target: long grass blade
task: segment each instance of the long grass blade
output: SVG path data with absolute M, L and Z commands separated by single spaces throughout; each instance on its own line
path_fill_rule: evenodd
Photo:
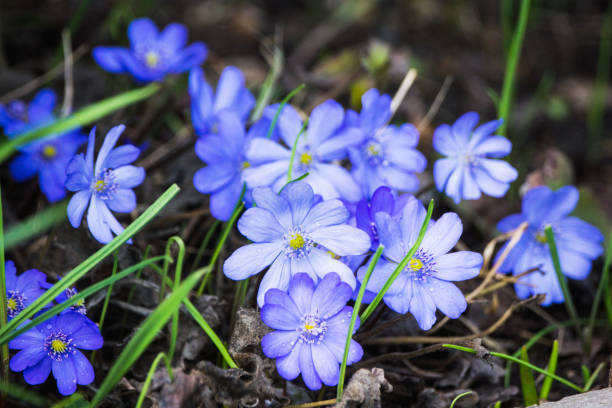
M 175 243 L 178 248 L 178 251 L 175 266 L 175 274 L 174 287 L 179 287 L 182 277 L 182 271 L 185 253 L 185 245 L 182 239 L 177 236 L 173 236 L 168 241 L 166 247 L 166 256 L 168 257 L 163 266 L 164 274 L 166 277 L 168 271 L 171 246 Z M 178 334 L 179 318 L 179 311 L 177 310 L 172 317 L 170 342 L 168 357 L 172 362 L 175 351 Z M 162 289 L 160 293 L 163 293 L 163 289 L 165 285 L 165 279 L 162 282 Z
M 48 400 L 34 391 L 30 388 L 27 389 L 15 384 L 4 381 L 0 381 L 0 392 L 5 395 L 14 398 L 19 401 L 23 403 L 27 403 L 37 407 L 48 407 L 52 404 Z M 8 404 L 5 406 L 9 406 Z
M 522 365 L 519 367 L 521 386 L 525 406 L 528 407 L 538 403 L 538 399 L 533 370 L 526 365 Z M 530 363 L 529 362 L 527 351 L 524 347 L 521 350 L 521 360 L 526 363 Z
M 394 281 L 404 269 L 413 256 L 419 248 L 427 230 L 432 214 L 434 206 L 434 202 L 432 198 L 428 206 L 427 214 L 419 232 L 418 238 L 417 239 L 413 246 L 402 260 L 379 292 L 360 317 L 361 325 L 372 314 Z
M 68 201 L 64 201 L 51 206 L 29 218 L 7 229 L 5 236 L 5 249 L 9 249 L 14 247 L 25 241 L 40 235 L 55 226 L 65 221 L 67 217 L 66 213 Z
M 7 311 L 6 283 L 5 256 L 3 222 L 2 199 L 1 187 L 0 189 L 0 330 L 4 329 L 7 325 L 7 320 L 8 316 Z M 8 382 L 9 374 L 9 355 L 8 344 L 2 344 L 1 350 L 2 368 L 3 377 L 0 381 L 1 383 Z
M 308 124 L 308 120 L 306 120 L 299 131 L 296 137 L 292 147 L 289 163 L 287 175 L 287 183 L 291 182 L 292 180 L 292 174 L 295 157 L 297 146 L 298 143 L 300 138 L 304 132 Z
M 555 374 L 557 365 L 558 357 L 558 341 L 554 340 L 552 348 L 548 366 L 546 371 L 551 374 Z M 540 392 L 540 400 L 547 400 L 549 395 L 552 383 L 552 377 L 546 377 L 543 382 Z M 526 350 L 525 347 L 521 348 Z
M 141 389 L 135 408 L 139 408 L 142 406 L 151 382 L 159 364 L 163 360 L 165 364 L 170 380 L 174 382 L 174 377 L 171 365 L 170 360 L 164 352 L 160 352 L 156 357 L 151 365 Z
M 166 324 L 173 314 L 180 306 L 182 300 L 187 298 L 188 294 L 201 278 L 204 271 L 203 269 L 192 274 L 162 302 L 159 305 L 144 322 L 140 328 L 138 329 L 112 366 L 93 399 L 90 406 L 95 408 L 114 387 L 128 370 L 137 360 L 153 340 L 161 328 Z
M 74 284 L 104 259 L 115 251 L 129 239 L 139 231 L 161 211 L 168 203 L 180 190 L 178 186 L 174 184 L 167 189 L 150 207 L 125 229 L 123 233 L 116 237 L 109 243 L 104 246 L 80 264 L 67 274 L 58 282 L 44 293 L 29 306 L 23 310 L 9 322 L 4 327 L 0 328 L 0 343 L 3 344 L 13 336 L 7 335 L 41 310 L 50 303 L 63 291 Z
M 285 106 L 295 95 L 305 88 L 305 84 L 301 84 L 294 89 L 283 99 L 276 112 L 268 130 L 266 137 L 268 139 L 270 139 L 273 133 L 282 111 Z

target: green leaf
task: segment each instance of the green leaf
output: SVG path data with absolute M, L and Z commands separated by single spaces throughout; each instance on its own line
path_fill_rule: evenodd
M 91 407 L 97 406 L 114 387 L 145 350 L 153 340 L 161 329 L 168 321 L 179 307 L 182 301 L 187 298 L 191 290 L 197 283 L 204 273 L 203 269 L 192 274 L 161 303 L 159 305 L 144 322 L 125 347 L 109 371 L 106 377 L 100 386 L 91 403 Z
M 473 391 L 469 391 L 462 393 L 456 396 L 451 403 L 450 408 L 454 408 L 455 405 L 457 401 L 465 396 L 469 395 L 473 393 Z
M 117 110 L 147 98 L 156 93 L 161 87 L 157 84 L 153 83 L 146 86 L 114 96 L 83 108 L 68 117 L 60 119 L 46 126 L 40 127 L 24 133 L 0 145 L 0 163 L 4 162 L 18 147 L 52 134 L 59 134 L 76 128 L 82 126 L 90 124 L 103 117 Z
M 174 377 L 170 361 L 164 352 L 160 352 L 156 357 L 151 365 L 146 378 L 141 388 L 141 391 L 137 402 L 134 408 L 140 408 L 142 405 L 146 396 L 149 387 L 153 377 L 161 360 L 163 359 L 166 366 L 167 371 L 171 381 L 174 381 Z
M 552 349 L 547 370 L 547 372 L 554 375 L 556 371 L 557 364 L 558 358 L 558 341 L 554 340 Z M 547 400 L 553 380 L 551 376 L 547 376 L 544 380 L 540 392 L 540 400 Z
M 63 201 L 45 209 L 24 221 L 21 222 L 8 229 L 5 235 L 5 246 L 7 250 L 18 245 L 22 242 L 37 236 L 45 232 L 67 219 L 67 207 L 68 201 Z
M 522 389 L 525 406 L 529 406 L 534 405 L 538 403 L 538 399 L 533 371 L 532 369 L 525 365 L 522 365 L 519 367 L 520 371 L 521 389 Z M 521 350 L 521 360 L 529 364 L 528 354 L 527 356 L 527 350 L 523 347 Z
M 125 229 L 123 233 L 118 236 L 80 264 L 67 274 L 58 282 L 52 287 L 46 291 L 29 306 L 22 311 L 16 316 L 5 326 L 0 329 L 0 344 L 4 344 L 14 337 L 13 331 L 28 319 L 40 311 L 66 289 L 74 284 L 104 259 L 116 250 L 139 231 L 161 211 L 168 203 L 180 190 L 178 186 L 174 184 L 167 189 L 149 208 Z

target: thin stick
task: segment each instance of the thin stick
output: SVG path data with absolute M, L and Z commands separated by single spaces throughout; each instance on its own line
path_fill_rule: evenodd
M 415 80 L 417 76 L 417 71 L 415 68 L 411 68 L 407 73 L 404 78 L 399 88 L 393 98 L 391 102 L 391 108 L 390 106 L 391 114 L 389 120 L 390 121 L 403 101 L 408 91 L 411 87 Z
M 314 408 L 318 407 L 331 405 L 336 404 L 337 400 L 335 399 L 328 399 L 330 400 L 325 400 L 296 405 L 290 405 L 285 408 Z
M 428 111 L 418 125 L 417 130 L 421 133 L 431 122 L 431 121 L 435 116 L 438 113 L 439 109 L 447 94 L 454 79 L 450 76 L 447 76 L 444 81 Z
M 64 100 L 62 108 L 62 117 L 65 117 L 69 115 L 72 109 L 74 89 L 73 80 L 73 58 L 71 44 L 70 29 L 64 29 L 62 32 L 62 40 L 64 56 L 64 77 L 65 81 L 64 94 Z

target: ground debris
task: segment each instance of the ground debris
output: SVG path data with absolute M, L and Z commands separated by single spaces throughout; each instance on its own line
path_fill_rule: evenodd
M 380 368 L 372 368 L 371 370 L 365 369 L 359 369 L 352 377 L 345 390 L 341 401 L 334 408 L 370 408 L 381 407 L 381 389 L 385 392 L 392 392 L 394 387 L 385 379 L 384 370 Z
M 548 402 L 538 405 L 539 408 L 573 408 L 577 407 L 600 408 L 612 407 L 612 388 L 606 388 L 604 389 L 591 391 L 586 393 L 569 396 L 555 402 Z
M 229 343 L 229 352 L 233 354 L 245 352 L 250 348 L 256 347 L 258 350 L 262 337 L 270 331 L 270 330 L 261 320 L 258 310 L 252 309 L 240 308 L 237 313 L 236 322 Z
M 208 336 L 203 335 L 202 329 L 184 307 L 181 307 L 181 315 L 180 328 L 177 341 L 177 347 L 181 352 L 181 358 L 185 360 L 195 360 L 208 344 L 212 344 Z M 220 313 L 221 315 L 224 304 L 217 296 L 207 295 L 203 295 L 193 301 L 194 305 L 213 330 L 218 328 L 221 324 Z

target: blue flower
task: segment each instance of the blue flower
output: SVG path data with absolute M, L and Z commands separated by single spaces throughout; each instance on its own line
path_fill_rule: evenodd
M 73 287 L 69 287 L 59 294 L 55 299 L 58 304 L 60 304 L 64 302 L 78 294 L 78 291 Z M 87 311 L 83 298 L 76 303 L 64 310 L 60 313 L 67 313 L 72 312 L 79 313 L 85 316 Z M 50 289 L 54 284 L 48 282 L 44 282 L 40 285 L 45 289 Z
M 480 198 L 481 192 L 494 197 L 501 197 L 505 195 L 511 182 L 517 178 L 518 174 L 515 168 L 505 161 L 496 159 L 508 155 L 511 151 L 512 146 L 509 140 L 501 136 L 491 136 L 501 124 L 502 120 L 488 122 L 474 129 L 480 117 L 474 112 L 468 112 L 460 117 L 452 126 L 445 124 L 439 126 L 434 132 L 433 143 L 435 150 L 447 157 L 437 160 L 434 166 L 434 180 L 439 191 L 443 191 L 458 204 L 462 199 L 473 200 Z
M 463 229 L 461 221 L 455 213 L 446 213 L 437 222 L 431 221 L 420 246 L 404 270 L 400 273 L 383 298 L 384 302 L 393 310 L 402 314 L 409 312 L 414 315 L 420 328 L 424 330 L 430 329 L 436 321 L 436 308 L 451 318 L 458 318 L 468 306 L 462 293 L 452 282 L 474 278 L 478 275 L 483 262 L 482 256 L 476 252 L 466 251 L 448 253 L 455 245 L 459 239 Z M 368 290 L 375 293 L 379 292 L 385 283 L 416 241 L 422 224 L 426 216 L 426 212 L 422 204 L 413 197 L 405 205 L 400 220 L 393 219 L 387 212 L 379 212 L 375 214 L 376 226 L 378 230 L 381 243 L 385 246 L 383 256 L 377 265 L 367 285 Z M 363 265 L 358 272 L 358 280 L 363 281 L 367 267 Z
M 257 188 L 253 190 L 253 198 L 257 206 L 246 210 L 238 222 L 238 230 L 253 243 L 237 249 L 224 263 L 224 274 L 231 279 L 241 280 L 249 277 L 270 266 L 260 285 L 258 295 L 258 305 L 263 306 L 265 293 L 272 288 L 286 290 L 291 277 L 300 272 L 308 273 L 316 282 L 330 272 L 337 272 L 342 280 L 354 288 L 356 283 L 353 273 L 345 264 L 328 255 L 328 250 L 339 256 L 364 254 L 370 247 L 370 240 L 366 233 L 345 223 L 350 215 L 340 200 L 329 200 L 314 204 L 315 196 L 311 187 L 302 181 L 290 184 L 278 195 L 269 188 Z
M 229 219 L 239 198 L 243 185 L 243 170 L 249 166 L 244 157 L 245 139 L 245 133 L 244 126 L 234 111 L 225 110 L 218 113 L 218 132 L 207 135 L 196 142 L 195 149 L 197 156 L 208 165 L 198 170 L 194 176 L 193 182 L 196 189 L 203 194 L 211 194 L 210 201 L 211 214 L 216 218 L 225 221 Z
M 592 261 L 600 256 L 603 251 L 602 244 L 604 237 L 596 227 L 580 219 L 569 215 L 577 205 L 579 193 L 574 186 L 565 186 L 553 192 L 548 187 L 540 186 L 530 190 L 525 194 L 522 204 L 522 212 L 505 217 L 499 222 L 497 227 L 501 232 L 506 233 L 516 228 L 525 220 L 529 225 L 520 240 L 510 252 L 501 267 L 500 272 L 506 273 L 511 271 L 515 276 L 535 268 L 539 269 L 520 278 L 514 286 L 519 298 L 526 298 L 535 294 L 547 294 L 543 305 L 564 302 L 564 297 L 555 273 L 544 230 L 546 226 L 552 226 L 558 251 L 563 274 L 572 279 L 585 279 L 590 272 Z M 508 244 L 506 243 L 497 253 L 498 258 Z
M 343 282 L 337 274 L 329 273 L 316 285 L 307 273 L 299 273 L 292 278 L 286 291 L 271 289 L 265 294 L 265 303 L 261 310 L 261 318 L 264 323 L 275 330 L 265 335 L 262 340 L 262 348 L 265 355 L 270 358 L 276 358 L 277 371 L 284 379 L 293 380 L 301 374 L 307 387 L 312 390 L 319 390 L 323 384 L 334 387 L 339 382 L 339 365 L 342 361 L 353 308 L 345 305 L 352 295 L 351 287 Z M 361 346 L 355 341 L 351 340 L 348 356 L 347 364 L 352 364 L 360 360 L 363 354 Z M 359 323 L 358 318 L 353 333 L 357 330 Z
M 418 189 L 419 181 L 415 174 L 425 171 L 427 159 L 415 148 L 418 143 L 419 131 L 411 124 L 404 124 L 400 126 L 386 125 L 391 116 L 390 104 L 392 99 L 386 94 L 380 95 L 377 89 L 371 89 L 362 96 L 362 109 L 356 124 L 366 136 L 364 141 L 359 147 L 352 147 L 348 150 L 353 167 L 352 172 L 355 179 L 361 182 L 365 197 L 371 197 L 377 188 L 385 185 L 398 190 L 410 192 Z M 348 127 L 356 118 L 354 118 L 346 123 Z
M 93 56 L 96 62 L 106 71 L 120 74 L 127 73 L 131 75 L 139 82 L 149 82 L 162 80 L 165 75 L 185 72 L 201 64 L 207 56 L 207 48 L 203 43 L 197 42 L 185 47 L 187 40 L 187 31 L 184 25 L 176 23 L 171 23 L 160 33 L 154 22 L 148 18 L 139 18 L 131 22 L 128 28 L 128 35 L 131 47 L 130 49 L 115 46 L 107 47 L 96 47 L 93 51 Z
M 44 293 L 43 287 L 46 282 L 46 275 L 35 269 L 27 270 L 17 277 L 17 271 L 13 261 L 7 261 L 5 264 L 5 279 L 7 304 L 6 304 L 8 319 L 10 320 L 35 301 L 38 297 Z
M 343 123 L 344 110 L 336 101 L 329 100 L 315 107 L 311 114 L 307 129 L 301 136 L 297 144 L 292 175 L 296 178 L 308 172 L 307 182 L 311 185 L 315 192 L 325 199 L 343 198 L 352 202 L 358 201 L 361 197 L 360 187 L 346 169 L 330 161 L 344 158 L 347 147 L 361 143 L 363 133 L 356 128 L 347 129 L 338 133 Z M 285 183 L 291 155 L 291 150 L 302 126 L 302 122 L 297 111 L 290 106 L 285 106 L 279 118 L 278 127 L 280 135 L 287 147 L 283 146 L 265 138 L 254 138 L 247 149 L 246 157 L 251 167 L 245 171 L 245 179 L 250 187 L 269 186 L 275 191 L 279 191 Z
M 265 108 L 261 117 L 259 120 L 252 124 L 248 131 L 247 136 L 249 138 L 253 138 L 257 137 L 266 138 L 270 127 L 273 121 L 277 111 L 280 107 L 280 103 L 276 103 Z M 270 140 L 277 141 L 281 138 L 278 129 L 278 120 L 270 136 Z
M 376 250 L 379 245 L 379 235 L 375 221 L 375 214 L 379 212 L 385 212 L 395 219 L 399 218 L 405 205 L 412 196 L 406 194 L 396 197 L 393 192 L 389 187 L 384 186 L 377 188 L 372 196 L 371 200 L 363 199 L 357 203 L 355 214 L 356 222 L 356 226 L 367 233 L 370 237 L 372 250 Z
M 15 181 L 22 182 L 38 175 L 40 188 L 50 202 L 57 202 L 66 196 L 66 191 L 64 185 L 66 178 L 66 168 L 70 160 L 87 138 L 78 130 L 73 130 L 65 133 L 49 135 L 43 139 L 32 142 L 18 148 L 19 154 L 9 165 L 11 175 Z M 5 106 L 0 106 L 0 126 L 3 126 L 7 136 L 13 137 L 30 130 L 47 125 L 56 120 L 53 114 L 56 96 L 52 90 L 43 88 L 34 98 L 27 107 L 22 101 L 14 101 Z
M 245 87 L 245 80 L 241 71 L 236 67 L 228 66 L 222 72 L 217 85 L 216 93 L 213 94 L 212 87 L 206 82 L 202 68 L 195 68 L 190 71 L 189 78 L 189 92 L 191 99 L 191 118 L 196 134 L 200 136 L 205 136 L 214 132 L 218 113 L 228 109 L 235 112 L 241 122 L 245 123 L 255 103 L 255 99 L 251 92 Z
M 96 325 L 91 322 L 82 314 L 70 312 L 49 319 L 17 337 L 9 342 L 9 348 L 21 350 L 10 360 L 10 369 L 16 372 L 24 371 L 24 379 L 28 384 L 35 385 L 44 383 L 52 371 L 59 391 L 63 395 L 69 395 L 75 392 L 78 384 L 87 385 L 94 381 L 94 371 L 92 365 L 79 349 L 92 350 L 101 348 L 103 344 L 103 339 Z
M 132 145 L 124 145 L 113 149 L 124 129 L 125 125 L 120 125 L 113 128 L 107 133 L 94 165 L 95 127 L 90 132 L 86 156 L 79 154 L 72 159 L 67 169 L 68 176 L 66 183 L 67 189 L 76 193 L 71 199 L 68 205 L 67 212 L 70 223 L 74 228 L 78 228 L 88 205 L 87 223 L 90 231 L 96 240 L 104 244 L 110 242 L 113 238 L 113 233 L 118 236 L 124 229 L 111 212 L 128 213 L 136 208 L 136 196 L 132 189 L 142 183 L 145 177 L 145 169 L 129 165 L 139 157 L 140 150 Z

